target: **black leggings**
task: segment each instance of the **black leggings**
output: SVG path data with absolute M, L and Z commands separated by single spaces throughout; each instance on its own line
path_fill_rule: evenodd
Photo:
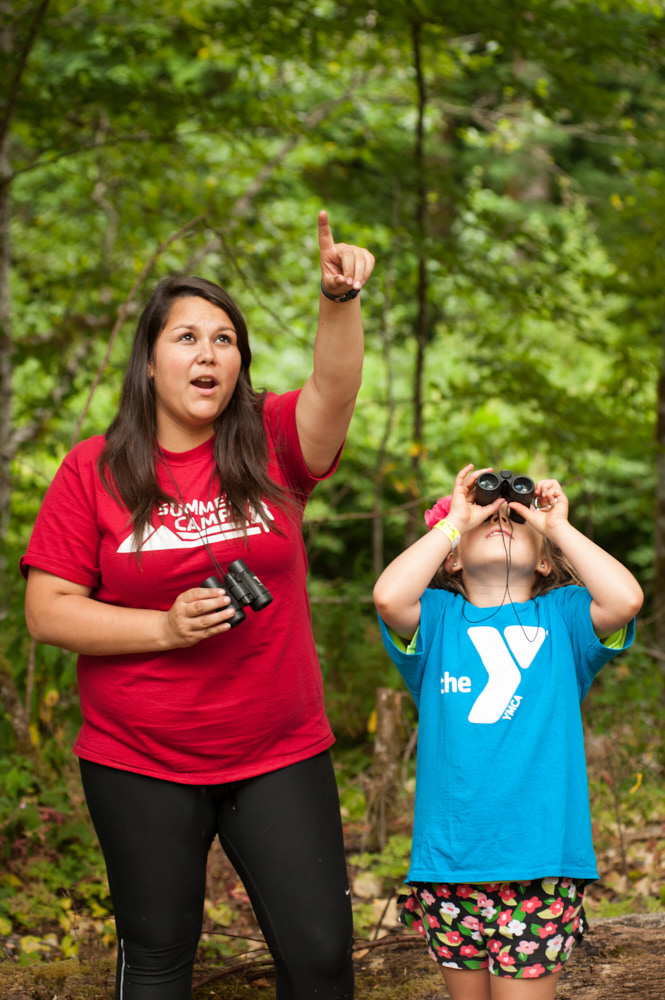
M 139 775 L 81 760 L 80 765 L 87 803 L 105 857 L 119 941 L 115 1000 L 190 1000 L 193 965 L 202 925 L 208 851 L 216 835 L 244 884 L 277 968 L 277 1000 L 348 1000 L 353 997 L 352 916 L 336 781 L 328 751 L 305 761 L 256 777 L 224 785 L 192 786 Z

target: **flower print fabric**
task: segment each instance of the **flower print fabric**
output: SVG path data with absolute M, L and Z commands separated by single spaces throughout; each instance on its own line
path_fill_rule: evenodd
M 474 884 L 412 883 L 401 914 L 402 923 L 425 937 L 430 955 L 441 966 L 466 970 L 488 969 L 492 974 L 512 978 L 535 978 L 559 971 L 575 946 L 582 938 L 586 925 L 583 903 L 584 880 L 565 878 L 548 878 L 532 881 Z

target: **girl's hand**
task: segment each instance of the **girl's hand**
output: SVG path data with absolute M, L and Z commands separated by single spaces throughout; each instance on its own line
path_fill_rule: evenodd
M 446 517 L 462 534 L 466 531 L 477 526 L 493 515 L 505 501 L 502 496 L 485 507 L 475 503 L 475 486 L 477 481 L 484 473 L 494 471 L 490 466 L 473 472 L 474 464 L 468 464 L 457 473 L 451 499 L 450 510 Z
M 508 506 L 524 517 L 525 521 L 539 532 L 545 536 L 550 537 L 554 534 L 559 526 L 568 522 L 569 504 L 568 499 L 558 481 L 554 479 L 539 480 L 535 485 L 535 504 L 529 508 L 512 501 Z
M 235 613 L 235 608 L 229 607 L 230 599 L 223 589 L 213 590 L 198 587 L 190 589 L 177 597 L 169 611 L 164 613 L 164 637 L 168 648 L 188 647 L 196 644 L 202 640 L 230 629 L 228 621 Z
M 331 296 L 339 297 L 352 288 L 360 290 L 369 278 L 374 268 L 375 258 L 369 251 L 363 248 L 343 243 L 334 243 L 327 212 L 320 211 L 318 221 L 318 233 L 323 287 Z

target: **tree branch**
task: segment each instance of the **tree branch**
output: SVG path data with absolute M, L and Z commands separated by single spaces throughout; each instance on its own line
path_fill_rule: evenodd
M 28 58 L 36 39 L 39 26 L 44 17 L 50 0 L 41 0 L 40 4 L 29 30 L 24 46 L 20 53 L 16 71 L 10 83 L 6 104 L 0 123 L 0 142 L 5 137 L 9 129 L 11 119 L 16 103 L 21 82 L 27 63 Z
M 24 167 L 18 168 L 6 177 L 0 180 L 0 185 L 10 183 L 20 175 L 49 167 L 60 160 L 105 147 L 146 141 L 159 142 L 171 142 L 172 138 L 165 135 L 161 140 L 144 131 L 133 134 L 121 135 L 108 139 L 92 141 L 88 143 L 55 153 L 51 153 L 48 160 L 38 159 L 51 151 L 45 150 L 37 153 L 37 160 Z
M 471 118 L 484 129 L 488 131 L 501 121 L 508 121 L 523 125 L 530 124 L 529 119 L 501 110 L 490 110 L 482 108 L 479 104 L 464 106 L 456 105 L 442 100 L 439 104 L 442 110 L 455 117 L 466 117 Z M 551 122 L 552 126 L 564 133 L 590 141 L 608 145 L 625 146 L 638 146 L 638 141 L 634 136 L 626 135 L 622 137 L 603 134 L 595 130 L 604 127 L 600 124 L 590 122 L 568 125 L 558 122 Z
M 81 413 L 75 427 L 71 443 L 72 448 L 79 439 L 81 427 L 89 410 L 90 404 L 108 363 L 116 339 L 128 312 L 128 308 L 160 255 L 186 232 L 204 219 L 204 215 L 199 215 L 190 220 L 175 233 L 159 245 L 157 249 L 144 267 L 129 293 L 125 301 L 119 308 L 116 321 L 110 335 L 105 354 L 98 368 Z
M 341 514 L 334 514 L 322 517 L 307 519 L 307 524 L 321 524 L 342 521 L 351 521 L 367 519 L 372 519 L 376 517 L 386 517 L 403 511 L 407 511 L 417 506 L 424 501 L 420 498 L 416 498 L 396 506 L 382 510 L 374 510 L 366 512 L 360 512 Z
M 348 99 L 353 94 L 359 83 L 355 78 L 341 96 L 323 104 L 306 117 L 302 125 L 301 131 L 293 135 L 285 141 L 277 154 L 260 169 L 252 183 L 242 195 L 238 198 L 230 212 L 227 232 L 232 231 L 238 224 L 268 179 L 308 132 L 315 127 L 336 107 Z M 222 245 L 222 238 L 218 235 L 190 257 L 185 270 L 194 271 L 205 257 L 217 251 Z
M 60 376 L 50 396 L 49 406 L 38 407 L 32 411 L 32 418 L 28 423 L 14 428 L 9 436 L 7 451 L 3 457 L 9 460 L 13 460 L 22 445 L 35 438 L 40 428 L 52 417 L 68 394 L 76 376 L 80 371 L 80 362 L 87 353 L 89 348 L 86 341 L 77 346 L 64 371 Z

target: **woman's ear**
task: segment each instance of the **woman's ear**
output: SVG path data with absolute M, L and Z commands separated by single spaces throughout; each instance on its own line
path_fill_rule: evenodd
M 149 379 L 154 379 L 154 368 L 152 358 L 150 358 L 147 363 L 147 374 Z
M 552 570 L 552 565 L 550 560 L 545 557 L 541 557 L 537 565 L 535 570 L 536 574 L 546 577 L 549 576 Z

